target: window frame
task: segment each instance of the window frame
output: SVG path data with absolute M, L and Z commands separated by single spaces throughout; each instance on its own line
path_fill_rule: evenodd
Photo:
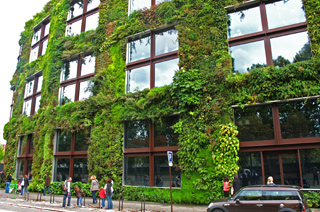
M 41 86 L 43 85 L 43 80 L 42 71 L 40 71 L 36 73 L 28 78 L 27 77 L 27 82 L 26 84 L 30 82 L 30 81 L 34 81 L 33 88 L 33 90 L 31 94 L 26 96 L 26 91 L 25 89 L 24 96 L 24 103 L 30 100 L 31 100 L 30 117 L 31 117 L 36 114 L 35 107 L 37 97 L 40 97 L 39 103 L 41 99 L 41 87 L 39 92 L 38 90 L 39 82 L 39 78 L 42 77 L 42 81 Z M 27 114 L 24 114 L 24 105 L 23 103 L 22 114 L 25 115 Z M 41 103 L 39 107 L 40 109 L 41 107 Z M 26 90 L 26 85 L 25 88 Z
M 18 136 L 19 140 L 18 146 L 17 157 L 16 168 L 19 168 L 22 164 L 22 162 L 24 166 L 23 171 L 23 175 L 29 174 L 28 173 L 28 163 L 31 161 L 32 164 L 33 160 L 34 152 L 30 154 L 30 150 L 31 142 L 35 141 L 32 138 L 34 137 L 34 133 L 30 133 L 32 134 L 28 134 L 20 135 Z M 22 148 L 22 145 L 24 137 L 27 137 L 27 141 L 25 151 L 20 154 L 20 151 L 24 151 L 20 148 Z M 32 169 L 32 165 L 31 165 L 31 169 Z M 20 169 L 18 171 L 20 172 Z M 33 147 L 34 149 L 34 144 Z

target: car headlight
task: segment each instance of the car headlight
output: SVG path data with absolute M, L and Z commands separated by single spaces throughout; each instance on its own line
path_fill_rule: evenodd
M 211 203 L 210 203 L 208 207 L 209 208 L 213 206 L 215 204 Z

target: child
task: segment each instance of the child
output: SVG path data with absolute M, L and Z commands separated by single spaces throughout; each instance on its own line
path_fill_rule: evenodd
M 83 191 L 79 189 L 80 188 L 76 185 L 75 184 L 74 191 L 75 189 L 75 194 L 77 198 L 77 206 L 79 206 L 79 201 L 81 206 L 82 207 L 83 207 L 82 200 L 81 192 L 82 194 L 83 192 Z
M 229 189 L 231 186 L 229 184 L 229 180 L 228 176 L 225 176 L 224 178 L 223 185 L 224 197 L 229 197 Z
M 21 182 L 22 182 L 19 178 L 18 181 L 17 192 L 21 192 L 21 187 L 22 189 Z M 21 195 L 22 197 L 22 194 Z
M 101 208 L 105 208 L 105 197 L 106 199 L 105 191 L 103 187 L 101 187 L 99 191 L 99 195 L 102 202 L 101 207 Z

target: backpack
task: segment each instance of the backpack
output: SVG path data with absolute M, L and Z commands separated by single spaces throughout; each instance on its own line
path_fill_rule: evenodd
M 67 189 L 66 180 L 62 185 L 62 189 L 63 191 L 67 191 Z

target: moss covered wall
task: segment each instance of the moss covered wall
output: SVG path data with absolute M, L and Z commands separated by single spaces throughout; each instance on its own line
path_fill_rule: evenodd
M 179 163 L 182 170 L 182 188 L 173 190 L 173 201 L 179 203 L 207 203 L 211 200 L 222 196 L 222 180 L 225 175 L 233 176 L 238 169 L 236 164 L 239 147 L 236 128 L 232 123 L 232 104 L 252 104 L 259 102 L 309 96 L 320 94 L 319 79 L 319 26 L 320 20 L 319 0 L 304 0 L 307 17 L 309 35 L 311 39 L 314 56 L 312 60 L 289 65 L 283 68 L 270 67 L 254 69 L 249 74 L 232 74 L 232 59 L 228 53 L 227 30 L 227 14 L 224 7 L 239 2 L 235 0 L 216 1 L 212 0 L 173 0 L 147 10 L 135 12 L 127 16 L 128 0 L 101 0 L 99 16 L 99 26 L 96 31 L 89 31 L 73 37 L 64 37 L 69 4 L 68 0 L 51 0 L 41 13 L 36 14 L 32 20 L 26 22 L 25 31 L 21 33 L 20 43 L 23 47 L 22 56 L 12 80 L 11 84 L 16 86 L 13 118 L 5 125 L 4 134 L 8 146 L 5 161 L 5 171 L 14 173 L 19 135 L 35 132 L 33 168 L 34 179 L 31 188 L 43 185 L 46 172 L 51 172 L 53 160 L 53 148 L 55 129 L 59 127 L 73 132 L 87 127 L 91 127 L 91 137 L 88 152 L 88 163 L 89 173 L 97 175 L 99 181 L 111 176 L 115 182 L 115 192 L 117 196 L 122 186 L 123 130 L 123 120 L 155 118 L 180 112 L 180 120 L 174 127 L 179 134 Z M 127 37 L 149 29 L 155 29 L 166 24 L 174 24 L 179 33 L 179 70 L 174 77 L 174 81 L 171 85 L 126 95 L 124 93 L 126 63 L 125 56 Z M 96 62 L 94 96 L 85 101 L 69 103 L 63 106 L 58 106 L 58 93 L 61 68 L 64 60 L 68 60 L 74 55 L 79 55 L 94 51 Z M 44 81 L 41 92 L 41 108 L 33 118 L 21 116 L 26 78 L 39 70 L 43 71 Z M 51 15 L 50 37 L 46 54 L 29 64 L 29 57 L 33 27 L 49 14 Z M 146 193 L 146 200 L 165 202 L 169 202 L 170 198 L 168 189 L 131 187 L 127 186 L 124 192 L 126 199 L 139 199 L 142 193 Z

